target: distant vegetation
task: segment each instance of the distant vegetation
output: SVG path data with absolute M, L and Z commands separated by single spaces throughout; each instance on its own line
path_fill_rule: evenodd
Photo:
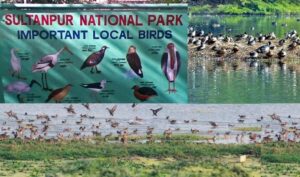
M 300 0 L 190 0 L 190 12 L 194 13 L 211 14 L 230 14 L 234 15 L 249 14 L 266 15 L 277 14 L 284 14 L 293 15 L 300 14 Z

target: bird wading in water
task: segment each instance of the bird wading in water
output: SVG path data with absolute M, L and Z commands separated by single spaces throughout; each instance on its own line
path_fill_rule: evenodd
M 173 43 L 169 43 L 162 57 L 161 64 L 161 66 L 162 70 L 168 81 L 168 91 L 169 93 L 174 92 L 176 92 L 175 83 L 176 78 L 179 72 L 181 63 L 180 62 L 180 55 L 175 46 Z M 171 88 L 171 83 L 173 83 L 173 88 Z
M 94 73 L 94 67 L 97 73 L 99 73 L 102 71 L 98 70 L 97 65 L 103 60 L 105 53 L 105 52 L 108 47 L 104 45 L 105 46 L 102 46 L 100 50 L 96 52 L 95 52 L 88 56 L 88 57 L 84 62 L 81 67 L 80 70 L 82 70 L 88 67 L 92 67 L 91 68 L 90 72 L 93 73 Z

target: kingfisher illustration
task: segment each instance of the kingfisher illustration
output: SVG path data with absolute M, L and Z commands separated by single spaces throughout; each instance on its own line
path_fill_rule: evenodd
M 96 73 L 100 73 L 102 71 L 98 70 L 97 65 L 103 60 L 105 53 L 106 49 L 108 49 L 108 47 L 104 45 L 105 46 L 102 46 L 100 50 L 96 52 L 95 52 L 88 56 L 88 57 L 84 62 L 81 67 L 80 70 L 82 70 L 88 67 L 92 67 L 91 68 L 90 72 L 93 73 L 94 73 L 94 67 L 96 71 Z
M 151 97 L 158 96 L 157 92 L 152 88 L 150 87 L 139 87 L 138 85 L 134 85 L 132 88 L 134 91 L 134 95 L 138 100 L 142 101 L 142 102 L 147 100 L 151 98 Z
M 164 53 L 163 54 L 161 62 L 161 66 L 162 70 L 168 81 L 168 89 L 169 93 L 174 92 L 176 92 L 175 83 L 176 78 L 179 72 L 181 63 L 180 62 L 180 55 L 175 46 L 173 43 L 169 43 Z M 171 83 L 173 83 L 173 88 L 171 88 Z
M 128 50 L 128 52 L 126 56 L 127 61 L 132 70 L 137 75 L 141 78 L 143 78 L 143 74 L 142 67 L 141 63 L 140 58 L 136 51 L 136 47 L 134 46 L 130 46 Z

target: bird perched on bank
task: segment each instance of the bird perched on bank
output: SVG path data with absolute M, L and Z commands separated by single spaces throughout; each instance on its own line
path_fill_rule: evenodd
M 92 67 L 91 68 L 90 72 L 93 73 L 94 73 L 94 67 L 97 73 L 99 73 L 102 71 L 98 70 L 97 66 L 103 59 L 105 55 L 105 53 L 108 48 L 108 47 L 104 45 L 105 46 L 102 46 L 100 50 L 96 52 L 95 52 L 88 56 L 88 57 L 84 62 L 81 67 L 80 70 L 82 70 L 88 67 Z
M 139 55 L 137 54 L 136 47 L 134 46 L 130 46 L 128 50 L 128 52 L 126 56 L 127 61 L 131 69 L 135 74 L 141 78 L 143 78 L 143 74 L 141 62 Z
M 87 84 L 80 84 L 81 87 L 85 88 L 97 93 L 101 92 L 105 87 L 107 82 L 106 80 L 102 80 L 99 82 Z
M 48 70 L 54 67 L 57 63 L 60 55 L 63 51 L 67 51 L 68 52 L 72 55 L 73 54 L 69 49 L 68 47 L 65 47 L 61 49 L 54 54 L 47 55 L 38 60 L 32 67 L 32 72 L 41 72 L 42 74 L 42 79 L 41 77 L 42 85 L 44 90 L 52 91 L 52 89 L 49 89 L 48 85 L 47 74 Z
M 277 54 L 278 58 L 281 59 L 285 57 L 286 55 L 286 51 L 285 53 L 284 49 L 281 49 Z
M 268 53 L 270 50 L 271 43 L 269 40 L 268 44 L 261 46 L 255 50 L 257 51 L 255 52 L 262 53 Z
M 168 89 L 169 93 L 174 92 L 176 92 L 175 84 L 176 78 L 179 72 L 181 63 L 180 59 L 180 55 L 175 46 L 173 43 L 169 43 L 162 57 L 161 62 L 161 67 L 164 74 L 168 81 Z M 172 89 L 170 85 L 172 83 L 173 83 L 173 87 Z
M 72 87 L 72 85 L 70 84 L 67 85 L 61 88 L 55 90 L 50 93 L 52 94 L 50 94 L 45 102 L 49 102 L 51 99 L 55 101 L 57 103 L 61 102 L 64 98 L 66 96 L 67 96 L 70 91 Z
M 134 93 L 133 93 L 135 97 L 136 98 L 141 101 L 146 101 L 151 98 L 155 96 L 158 96 L 157 92 L 152 88 L 150 87 L 139 87 L 138 85 L 134 85 L 132 88 L 134 91 Z
M 153 116 L 157 116 L 157 113 L 163 109 L 161 106 L 160 108 L 156 109 L 149 109 L 152 111 L 153 115 Z

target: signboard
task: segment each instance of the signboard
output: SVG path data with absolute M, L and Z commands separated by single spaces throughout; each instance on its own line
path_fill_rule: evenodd
M 60 6 L 46 5 L 42 6 L 38 5 L 15 7 L 10 6 L 2 7 L 1 14 L 1 66 L 4 103 L 44 103 L 63 102 L 72 103 L 85 102 L 122 103 L 143 102 L 147 103 L 156 102 L 177 102 L 184 103 L 188 101 L 187 86 L 187 25 L 188 21 L 187 12 L 187 6 L 182 4 L 162 5 L 146 5 L 66 5 Z

